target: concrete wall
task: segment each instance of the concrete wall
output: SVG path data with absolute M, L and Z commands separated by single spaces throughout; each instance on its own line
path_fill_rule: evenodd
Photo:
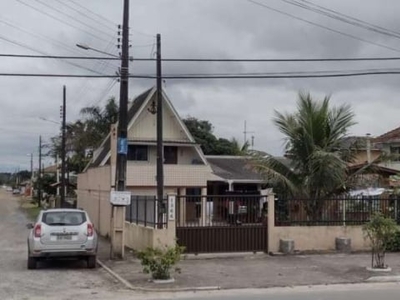
M 368 241 L 364 239 L 362 228 L 362 226 L 280 226 L 275 226 L 275 197 L 273 194 L 268 196 L 268 252 L 279 252 L 279 247 L 280 239 L 290 239 L 294 240 L 295 246 L 295 250 L 304 251 L 310 251 L 314 250 L 318 251 L 335 250 L 335 239 L 338 237 L 347 237 L 351 239 L 352 249 L 354 251 L 366 250 L 370 249 Z
M 110 166 L 105 166 L 100 168 L 90 169 L 86 172 L 78 175 L 77 204 L 77 206 L 86 210 L 98 233 L 104 236 L 109 236 L 110 234 L 111 217 L 110 192 L 111 173 Z
M 174 246 L 176 242 L 176 229 L 174 220 L 173 221 L 168 222 L 168 228 L 160 229 L 156 229 L 152 227 L 145 227 L 141 225 L 132 224 L 128 222 L 125 222 L 125 245 L 129 248 L 140 251 L 145 249 L 148 247 L 155 247 Z

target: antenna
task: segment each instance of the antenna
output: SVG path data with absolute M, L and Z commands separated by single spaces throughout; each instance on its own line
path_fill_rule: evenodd
M 256 133 L 253 131 L 247 131 L 247 122 L 245 119 L 244 124 L 244 132 L 243 130 L 244 136 L 244 141 L 243 145 L 244 145 L 248 142 L 247 139 L 247 134 Z M 253 135 L 252 140 L 254 140 L 254 136 Z

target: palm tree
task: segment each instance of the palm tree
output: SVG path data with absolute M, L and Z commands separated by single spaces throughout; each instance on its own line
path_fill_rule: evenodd
M 297 112 L 283 114 L 276 111 L 274 121 L 280 132 L 285 135 L 285 156 L 291 160 L 291 165 L 286 165 L 272 156 L 263 156 L 258 153 L 253 153 L 253 166 L 274 185 L 282 188 L 291 195 L 308 199 L 306 210 L 309 214 L 319 214 L 323 204 L 323 200 L 344 187 L 347 179 L 347 163 L 353 159 L 352 152 L 342 148 L 340 142 L 346 135 L 350 127 L 355 124 L 354 119 L 354 114 L 348 104 L 337 107 L 330 107 L 330 100 L 327 96 L 321 101 L 313 100 L 310 94 L 299 93 Z
M 83 117 L 83 121 L 86 127 L 87 137 L 93 141 L 93 148 L 97 147 L 107 135 L 109 133 L 111 124 L 117 123 L 119 109 L 114 97 L 108 98 L 108 100 L 104 108 L 100 108 L 99 106 L 94 106 L 86 107 L 82 108 L 80 112 Z

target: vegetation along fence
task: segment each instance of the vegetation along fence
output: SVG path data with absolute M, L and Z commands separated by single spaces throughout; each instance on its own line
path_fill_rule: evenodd
M 157 228 L 163 228 L 167 226 L 167 220 L 166 213 L 167 201 L 165 198 L 160 204 L 156 196 L 131 196 L 131 203 L 126 209 L 126 213 L 125 220 L 131 223 L 135 223 L 139 225 Z
M 275 226 L 329 226 L 352 225 L 361 225 L 369 221 L 371 217 L 374 213 L 379 212 L 394 219 L 400 224 L 400 196 L 394 195 L 387 195 L 383 196 L 363 196 L 351 197 L 345 196 L 326 199 L 298 199 L 281 197 L 277 197 L 275 204 Z

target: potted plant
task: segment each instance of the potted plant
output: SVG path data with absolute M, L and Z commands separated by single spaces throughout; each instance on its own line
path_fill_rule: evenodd
M 377 270 L 384 271 L 382 270 L 390 271 L 391 269 L 386 265 L 385 260 L 385 255 L 391 241 L 398 230 L 396 222 L 391 218 L 386 217 L 381 213 L 375 213 L 370 220 L 370 221 L 363 226 L 363 230 L 366 238 L 368 238 L 371 244 L 372 255 L 371 260 L 371 268 L 368 270 Z
M 181 255 L 184 251 L 184 247 L 182 247 L 176 244 L 175 246 L 171 247 L 166 246 L 164 247 L 153 248 L 149 247 L 142 251 L 139 251 L 137 255 L 143 267 L 143 272 L 147 274 L 151 274 L 153 281 L 157 283 L 169 283 L 175 281 L 171 276 L 171 271 L 172 267 L 176 265 L 181 259 Z M 175 268 L 175 271 L 180 271 L 180 268 Z

